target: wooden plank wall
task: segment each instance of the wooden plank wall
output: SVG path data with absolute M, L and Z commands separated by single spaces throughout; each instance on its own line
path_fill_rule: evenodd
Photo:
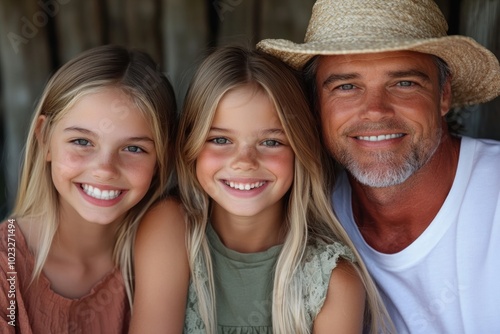
M 464 35 L 470 36 L 493 52 L 500 59 L 500 0 L 462 0 L 460 15 L 460 33 Z M 460 115 L 461 120 L 465 125 L 465 133 L 470 136 L 484 138 L 492 138 L 500 140 L 500 97 L 488 103 L 468 108 L 461 110 Z
M 282 38 L 302 42 L 314 0 L 75 0 L 0 0 L 0 7 L 0 142 L 1 171 L 0 180 L 0 219 L 8 210 L 14 200 L 20 157 L 32 111 L 46 81 L 56 68 L 80 52 L 97 45 L 112 43 L 144 49 L 160 63 L 176 89 L 178 99 L 181 103 L 194 68 L 209 47 L 236 42 L 251 45 L 264 38 Z M 450 32 L 470 35 L 500 55 L 500 35 L 499 31 L 500 9 L 500 0 L 436 0 L 450 21 Z M 500 139 L 500 101 L 498 99 L 489 105 L 478 107 L 461 118 L 470 128 L 468 134 Z

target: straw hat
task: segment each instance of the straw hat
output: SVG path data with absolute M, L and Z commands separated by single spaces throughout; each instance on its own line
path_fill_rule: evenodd
M 453 107 L 485 102 L 500 95 L 500 68 L 498 60 L 492 53 L 469 37 L 461 36 L 447 36 L 448 27 L 445 19 L 438 7 L 432 0 L 317 0 L 313 8 L 304 43 L 300 44 L 281 39 L 267 39 L 257 43 L 257 48 L 275 56 L 297 69 L 301 69 L 314 55 L 338 55 L 381 52 L 403 50 L 414 51 L 436 55 L 446 61 L 452 73 Z

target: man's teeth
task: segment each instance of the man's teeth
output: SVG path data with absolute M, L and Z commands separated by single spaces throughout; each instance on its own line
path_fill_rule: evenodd
M 252 183 L 246 184 L 233 182 L 231 181 L 225 181 L 225 184 L 231 187 L 232 188 L 240 190 L 249 190 L 260 187 L 266 183 L 267 182 L 263 181 Z
M 121 190 L 102 190 L 87 184 L 82 184 L 82 188 L 85 193 L 90 196 L 97 199 L 106 200 L 111 200 L 116 198 L 121 194 Z
M 392 139 L 401 137 L 404 135 L 402 134 L 389 134 L 387 135 L 369 136 L 358 136 L 357 138 L 361 140 L 370 141 L 380 141 Z

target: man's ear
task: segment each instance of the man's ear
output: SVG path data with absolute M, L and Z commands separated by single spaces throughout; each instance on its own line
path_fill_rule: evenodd
M 441 108 L 440 111 L 442 116 L 444 117 L 449 111 L 451 107 L 452 102 L 451 81 L 451 75 L 449 75 L 444 84 L 442 88 L 440 104 Z
M 46 122 L 48 121 L 46 116 L 44 115 L 40 115 L 42 116 L 39 116 L 36 122 L 35 132 L 35 136 L 37 140 L 38 144 L 42 150 L 45 145 L 49 145 L 48 144 L 43 137 L 42 130 Z M 51 161 L 50 150 L 48 148 L 46 157 L 46 161 Z

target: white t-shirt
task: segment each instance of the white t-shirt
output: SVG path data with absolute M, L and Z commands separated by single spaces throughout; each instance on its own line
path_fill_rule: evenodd
M 398 333 L 449 333 L 453 334 L 466 333 L 500 333 L 500 142 L 462 137 L 460 155 L 454 183 L 441 209 L 426 230 L 412 244 L 396 254 L 385 254 L 376 251 L 365 242 L 354 222 L 351 204 L 351 189 L 345 172 L 338 178 L 333 197 L 334 209 L 357 248 L 380 289 Z

